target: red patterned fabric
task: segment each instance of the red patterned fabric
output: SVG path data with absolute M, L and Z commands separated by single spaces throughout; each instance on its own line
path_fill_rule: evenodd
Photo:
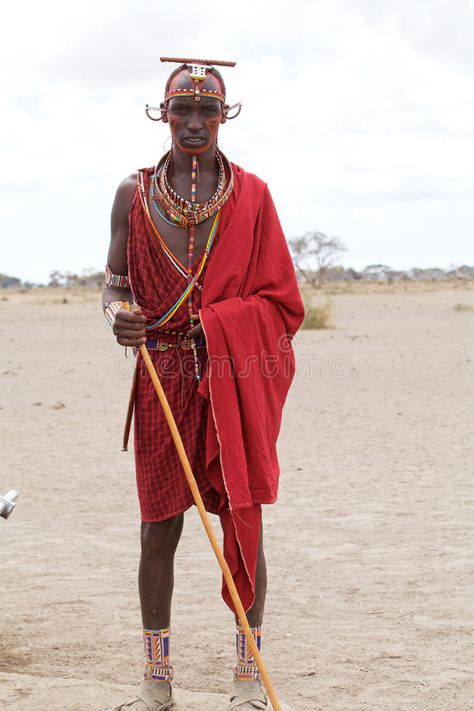
M 204 377 L 198 387 L 189 359 L 183 370 L 189 377 L 176 377 L 179 370 L 177 349 L 150 353 L 168 398 L 207 509 L 220 515 L 224 531 L 224 552 L 245 609 L 253 604 L 262 503 L 273 503 L 277 495 L 279 471 L 276 447 L 283 405 L 294 374 L 294 361 L 291 339 L 302 321 L 304 312 L 288 248 L 266 184 L 233 164 L 235 186 L 232 195 L 221 211 L 219 231 L 204 273 L 202 291 L 193 291 L 194 312 L 199 311 L 208 347 L 199 351 Z M 139 363 L 135 420 L 135 451 L 138 491 L 143 520 L 158 521 L 184 510 L 192 504 L 192 498 L 159 402 L 143 363 Z M 136 192 L 131 212 L 128 251 L 129 276 L 134 297 L 151 323 L 170 308 L 181 292 L 185 281 L 164 254 Z M 183 305 L 166 327 L 185 331 L 189 324 L 187 308 Z M 234 609 L 228 590 L 223 582 L 223 598 Z
M 135 404 L 134 444 L 138 495 L 142 520 L 148 522 L 162 521 L 184 511 L 193 504 L 193 498 L 160 403 L 142 359 L 139 355 Z M 198 393 L 198 383 L 194 376 L 194 361 L 192 352 L 170 347 L 167 351 L 149 351 L 176 421 L 187 454 L 207 510 L 217 514 L 221 497 L 213 488 L 205 474 L 205 438 L 208 403 Z M 129 276 L 135 300 L 151 323 L 170 308 L 184 289 L 187 281 L 172 264 L 162 249 L 136 192 L 134 198 L 129 220 L 128 261 Z M 164 327 L 168 330 L 185 331 L 189 329 L 189 315 L 186 301 Z M 193 292 L 194 313 L 198 312 L 201 301 L 201 291 L 196 288 Z M 204 369 L 207 355 L 205 348 L 197 349 L 202 370 Z M 150 171 L 144 171 L 145 187 L 148 191 Z M 166 335 L 166 341 L 178 340 L 172 335 Z M 199 263 L 198 258 L 193 265 L 193 274 Z

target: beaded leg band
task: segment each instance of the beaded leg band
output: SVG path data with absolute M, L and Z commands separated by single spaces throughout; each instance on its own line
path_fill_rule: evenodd
M 173 677 L 173 668 L 170 663 L 170 631 L 169 628 L 154 630 L 143 629 L 145 654 L 144 677 L 147 680 L 156 680 L 166 682 L 171 682 Z
M 237 663 L 234 669 L 234 680 L 260 680 L 260 674 L 249 646 L 242 627 L 239 624 L 236 629 L 236 641 Z M 260 627 L 251 628 L 252 633 L 256 642 L 259 652 L 261 648 L 261 642 L 262 632 Z

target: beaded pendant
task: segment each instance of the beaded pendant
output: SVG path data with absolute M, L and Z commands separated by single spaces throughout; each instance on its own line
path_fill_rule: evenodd
M 192 270 L 194 246 L 196 222 L 193 220 L 189 222 L 188 249 L 188 278 L 192 278 Z M 198 165 L 197 164 L 197 156 L 192 156 L 191 181 L 191 205 L 194 210 L 196 201 L 196 186 Z M 196 380 L 201 380 L 200 366 L 197 354 L 195 339 L 191 337 L 191 344 L 193 352 L 195 375 Z M 193 303 L 192 292 L 189 293 L 188 300 L 188 309 L 191 329 L 195 325 L 192 317 L 193 313 Z

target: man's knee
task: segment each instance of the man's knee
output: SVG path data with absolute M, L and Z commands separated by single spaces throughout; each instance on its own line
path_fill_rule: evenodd
M 178 544 L 182 532 L 183 524 L 183 514 L 179 514 L 175 516 L 160 522 L 142 522 L 141 533 L 141 542 L 142 554 L 150 557 L 164 553 L 174 553 Z

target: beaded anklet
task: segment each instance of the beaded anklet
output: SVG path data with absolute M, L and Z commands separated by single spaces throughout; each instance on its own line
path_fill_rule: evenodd
M 163 628 L 155 630 L 144 629 L 143 634 L 145 655 L 144 678 L 148 680 L 152 679 L 165 682 L 172 682 L 174 669 L 170 663 L 170 628 Z
M 260 680 L 260 672 L 255 662 L 253 654 L 248 644 L 245 634 L 241 625 L 237 625 L 236 630 L 236 643 L 237 663 L 234 669 L 234 680 L 247 680 L 249 679 Z M 251 628 L 259 652 L 261 648 L 262 627 L 260 626 Z

